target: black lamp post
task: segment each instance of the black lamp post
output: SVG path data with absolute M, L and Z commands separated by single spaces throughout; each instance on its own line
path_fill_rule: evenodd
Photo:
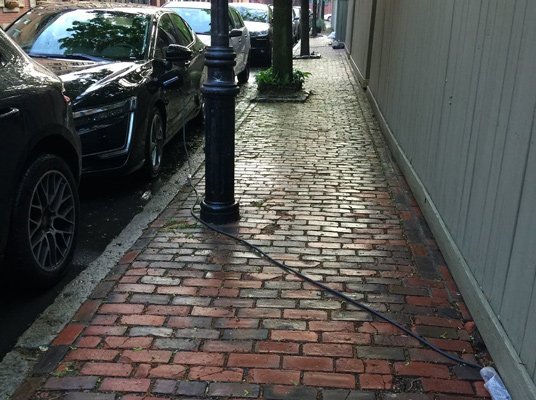
M 229 44 L 228 0 L 211 0 L 211 46 L 207 48 L 205 64 L 208 68 L 208 77 L 202 88 L 205 101 L 205 197 L 201 204 L 200 216 L 203 221 L 216 224 L 223 224 L 238 221 L 239 217 L 239 206 L 234 197 L 234 166 L 235 146 L 234 142 L 235 124 L 235 99 L 239 89 L 235 83 L 233 67 L 235 63 L 235 54 Z
M 300 54 L 302 56 L 310 56 L 309 35 L 310 26 L 309 19 L 309 0 L 301 0 L 300 24 L 300 35 L 301 39 Z

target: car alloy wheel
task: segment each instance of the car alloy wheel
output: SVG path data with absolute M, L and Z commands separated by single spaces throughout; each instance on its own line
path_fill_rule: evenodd
M 53 281 L 64 273 L 68 267 L 74 251 L 78 228 L 79 203 L 76 183 L 71 171 L 65 162 L 57 156 L 48 154 L 39 157 L 32 163 L 22 178 L 15 202 L 9 238 L 10 243 L 8 253 L 16 273 L 28 283 L 46 284 Z
M 28 232 L 33 256 L 41 268 L 46 271 L 52 271 L 58 268 L 66 258 L 73 241 L 75 225 L 75 216 L 74 195 L 67 179 L 60 171 L 55 170 L 48 172 L 41 177 L 34 190 L 30 203 L 28 226 Z
M 161 116 L 159 111 L 155 108 L 153 111 L 150 121 L 147 134 L 147 157 L 146 164 L 150 177 L 155 177 L 159 174 L 161 167 L 163 151 L 164 130 Z

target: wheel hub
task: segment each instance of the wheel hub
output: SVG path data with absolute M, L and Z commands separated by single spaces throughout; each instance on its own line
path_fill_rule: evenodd
M 30 207 L 30 214 L 28 231 L 34 257 L 43 270 L 53 270 L 60 266 L 72 245 L 75 219 L 73 194 L 68 185 L 66 178 L 59 171 L 54 171 L 43 176 L 36 186 Z

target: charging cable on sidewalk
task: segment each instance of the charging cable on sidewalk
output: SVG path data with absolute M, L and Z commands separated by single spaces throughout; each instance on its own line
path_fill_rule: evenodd
M 187 180 L 195 195 L 196 199 L 190 210 L 192 217 L 209 229 L 215 232 L 232 239 L 242 244 L 252 250 L 260 256 L 285 271 L 297 276 L 303 280 L 321 289 L 335 297 L 339 298 L 393 325 L 418 341 L 422 344 L 450 360 L 458 364 L 478 369 L 485 382 L 484 385 L 491 395 L 493 400 L 512 400 L 500 377 L 493 367 L 486 367 L 463 359 L 453 355 L 441 349 L 421 336 L 416 334 L 408 328 L 380 312 L 364 304 L 353 299 L 347 295 L 330 287 L 323 283 L 315 280 L 300 272 L 273 258 L 257 246 L 216 226 L 205 222 L 195 213 L 195 209 L 199 203 L 200 197 L 196 187 L 203 178 L 202 176 L 195 185 L 192 180 L 192 168 L 186 143 L 185 127 L 183 125 L 183 143 L 189 171 Z

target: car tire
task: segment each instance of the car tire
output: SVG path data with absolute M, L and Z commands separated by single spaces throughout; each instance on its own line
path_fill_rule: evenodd
M 152 179 L 157 177 L 161 170 L 163 154 L 164 140 L 164 123 L 160 112 L 156 106 L 155 106 L 150 114 L 149 121 L 147 129 L 145 145 L 145 169 L 148 177 Z
M 244 84 L 248 82 L 250 74 L 250 60 L 248 55 L 248 59 L 246 63 L 244 70 L 237 75 L 237 82 L 240 84 Z
M 204 125 L 205 121 L 205 103 L 204 96 L 200 93 L 197 98 L 196 102 L 198 105 L 198 110 L 196 116 L 192 119 L 191 123 L 195 126 L 199 126 L 200 127 Z
M 264 62 L 265 66 L 270 67 L 272 64 L 272 51 L 271 44 L 269 48 L 268 48 L 266 53 L 264 57 Z
M 45 154 L 38 157 L 28 168 L 22 178 L 15 200 L 9 236 L 8 251 L 7 255 L 11 265 L 15 268 L 11 272 L 25 284 L 36 286 L 47 286 L 54 282 L 66 272 L 72 259 L 78 235 L 79 219 L 79 200 L 76 182 L 72 172 L 64 160 L 55 155 Z

